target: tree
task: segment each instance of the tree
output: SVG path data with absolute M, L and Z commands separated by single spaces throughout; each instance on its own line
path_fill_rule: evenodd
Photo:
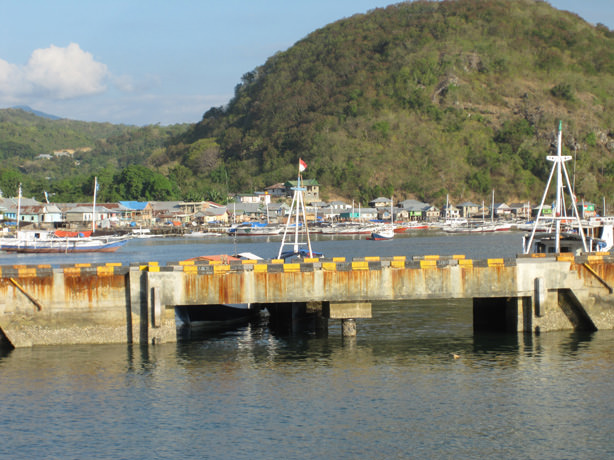
M 18 191 L 19 185 L 23 180 L 22 175 L 18 172 L 12 169 L 4 169 L 0 171 L 0 189 L 4 197 L 14 197 L 18 195 Z
M 144 166 L 138 165 L 131 165 L 121 171 L 116 177 L 115 181 L 117 190 L 120 196 L 125 200 L 168 200 L 176 197 L 175 187 L 171 181 L 161 174 L 153 171 Z

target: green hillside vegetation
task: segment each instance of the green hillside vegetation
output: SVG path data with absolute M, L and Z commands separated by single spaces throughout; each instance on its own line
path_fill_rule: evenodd
M 546 2 L 534 0 L 425 0 L 393 5 L 341 20 L 317 30 L 242 77 L 228 106 L 209 109 L 195 125 L 132 127 L 50 120 L 22 123 L 0 119 L 0 188 L 8 195 L 18 179 L 25 182 L 30 195 L 46 189 L 64 201 L 90 195 L 94 173 L 100 177 L 102 199 L 208 199 L 223 201 L 229 192 L 249 192 L 295 178 L 299 157 L 309 164 L 305 177 L 320 181 L 324 198 L 342 197 L 366 202 L 378 196 L 412 197 L 441 205 L 448 193 L 453 202 L 486 200 L 494 187 L 498 199 L 509 201 L 539 200 L 551 167 L 544 157 L 553 151 L 559 118 L 564 124 L 564 152 L 575 157 L 568 168 L 574 173 L 577 196 L 596 202 L 614 200 L 614 32 L 602 25 L 592 26 L 576 15 L 554 9 Z M 75 154 L 73 159 L 36 160 L 36 155 L 56 149 L 88 146 L 94 150 Z
M 25 195 L 42 199 L 45 190 L 53 196 L 54 201 L 79 201 L 91 198 L 93 191 L 93 175 L 100 175 L 102 199 L 115 200 L 124 199 L 123 193 L 129 188 L 135 199 L 171 199 L 181 195 L 181 191 L 173 184 L 164 184 L 160 190 L 144 184 L 136 195 L 137 184 L 125 184 L 127 180 L 158 184 L 170 181 L 160 173 L 144 166 L 147 160 L 159 150 L 164 151 L 174 137 L 184 133 L 188 125 L 179 125 L 167 127 L 153 126 L 138 127 L 105 123 L 92 123 L 61 119 L 57 120 L 46 119 L 20 109 L 3 109 L 0 113 L 0 188 L 6 196 L 15 196 L 20 182 Z M 50 158 L 39 158 L 39 155 L 52 155 L 55 150 L 77 150 L 73 155 Z
M 248 191 L 294 177 L 299 156 L 309 164 L 308 175 L 339 195 L 367 200 L 379 195 L 413 196 L 428 201 L 442 201 L 448 192 L 456 201 L 487 197 L 493 187 L 505 200 L 538 200 L 550 168 L 544 159 L 554 141 L 559 118 L 564 122 L 565 151 L 574 155 L 578 194 L 592 200 L 614 196 L 614 132 L 614 33 L 602 25 L 594 27 L 573 14 L 556 10 L 545 2 L 528 0 L 460 0 L 454 1 L 402 3 L 345 19 L 316 31 L 287 50 L 270 58 L 265 64 L 244 75 L 227 107 L 212 109 L 184 136 L 182 150 L 184 162 L 198 162 L 198 145 L 203 145 L 201 156 L 206 156 L 198 172 L 213 181 L 229 176 L 230 188 Z

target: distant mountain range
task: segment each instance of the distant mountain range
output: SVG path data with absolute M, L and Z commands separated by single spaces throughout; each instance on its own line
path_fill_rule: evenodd
M 11 108 L 24 110 L 23 111 L 31 113 L 40 117 L 52 120 L 59 120 L 63 118 L 61 117 L 60 117 L 42 112 L 34 109 L 28 106 L 20 105 L 21 106 L 17 106 L 11 107 Z

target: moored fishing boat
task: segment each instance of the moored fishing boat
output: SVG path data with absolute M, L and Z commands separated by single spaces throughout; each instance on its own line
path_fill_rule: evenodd
M 332 225 L 328 227 L 323 227 L 320 233 L 327 235 L 361 235 L 370 234 L 373 230 L 373 225 L 368 225 L 357 223 L 338 223 Z
M 131 238 L 128 236 L 92 236 L 90 232 L 75 232 L 36 230 L 21 230 L 16 233 L 15 237 L 7 237 L 0 239 L 0 249 L 7 252 L 26 253 L 65 253 L 88 252 L 113 252 L 117 250 L 126 243 Z
M 228 232 L 230 235 L 243 236 L 271 236 L 278 235 L 282 232 L 283 228 L 280 226 L 270 225 L 265 223 L 253 222 L 249 222 L 237 225 L 230 228 Z
M 611 220 L 604 220 L 598 232 L 598 237 L 587 235 L 577 208 L 575 192 L 572 186 L 564 163 L 571 160 L 572 156 L 562 155 L 562 122 L 559 122 L 557 147 L 557 155 L 548 155 L 547 160 L 554 163 L 546 186 L 532 232 L 523 237 L 523 250 L 524 254 L 535 253 L 559 253 L 602 252 L 609 251 L 614 245 L 614 226 Z M 555 199 L 550 216 L 543 216 L 542 212 L 551 181 L 556 172 L 556 182 Z M 535 236 L 543 221 L 547 221 L 555 231 Z M 566 188 L 570 196 L 571 210 L 572 215 L 568 217 L 563 193 Z M 593 236 L 596 232 L 592 228 Z
M 429 228 L 429 227 L 428 223 L 420 221 L 411 221 L 403 224 L 406 228 L 406 231 L 415 230 L 424 230 Z
M 382 228 L 380 229 L 372 232 L 370 236 L 366 239 L 371 240 L 379 241 L 382 240 L 389 240 L 393 238 L 394 238 L 395 233 L 393 228 Z

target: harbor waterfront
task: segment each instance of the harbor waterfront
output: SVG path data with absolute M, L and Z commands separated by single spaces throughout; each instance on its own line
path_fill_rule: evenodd
M 88 345 L 36 347 L 0 351 L 1 458 L 128 458 L 133 459 L 176 458 L 603 458 L 614 453 L 613 422 L 614 361 L 611 347 L 614 331 L 554 332 L 539 334 L 473 333 L 471 301 L 418 301 L 408 308 L 405 302 L 374 303 L 372 319 L 358 320 L 360 332 L 356 338 L 342 337 L 340 324 L 331 323 L 327 337 L 306 333 L 290 334 L 274 330 L 263 319 L 233 330 L 194 334 L 189 341 L 156 345 Z M 380 242 L 316 239 L 314 247 L 331 255 L 354 255 L 466 254 L 470 257 L 507 257 L 519 252 L 520 234 L 434 235 L 429 233 Z M 68 255 L 69 263 L 119 260 L 124 263 L 149 260 L 169 261 L 205 254 L 234 253 L 235 241 L 228 239 L 195 243 L 182 240 L 133 240 L 114 255 Z M 267 255 L 276 251 L 279 240 L 251 239 L 237 241 L 236 249 Z M 26 263 L 20 255 L 2 255 L 3 264 Z M 44 263 L 63 264 L 66 258 L 43 254 Z
M 179 339 L 179 331 L 194 322 L 210 326 L 212 321 L 237 319 L 237 308 L 244 308 L 243 318 L 265 307 L 275 325 L 292 329 L 309 327 L 326 332 L 329 320 L 340 320 L 346 336 L 356 335 L 356 319 L 372 317 L 372 303 L 380 301 L 472 299 L 474 329 L 484 331 L 533 332 L 563 330 L 593 330 L 614 329 L 614 318 L 611 294 L 614 281 L 612 274 L 613 257 L 605 252 L 590 254 L 537 254 L 475 260 L 464 255 L 383 256 L 304 258 L 299 262 L 280 259 L 256 260 L 258 256 L 250 255 L 247 260 L 228 260 L 228 256 L 214 256 L 218 260 L 187 260 L 161 265 L 157 262 L 123 264 L 117 263 L 91 264 L 82 263 L 52 268 L 51 264 L 0 266 L 0 324 L 3 341 L 17 348 L 40 345 L 173 342 Z

